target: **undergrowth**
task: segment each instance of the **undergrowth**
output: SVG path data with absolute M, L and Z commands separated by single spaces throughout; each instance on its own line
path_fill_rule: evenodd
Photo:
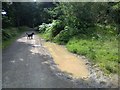
M 17 29 L 16 27 L 10 27 L 10 28 L 2 29 L 2 44 L 0 45 L 0 48 L 4 49 L 9 46 L 19 35 L 22 34 L 24 31 L 28 30 L 28 27 L 23 26 L 23 27 L 18 27 Z M 1 45 L 2 45 L 2 46 Z

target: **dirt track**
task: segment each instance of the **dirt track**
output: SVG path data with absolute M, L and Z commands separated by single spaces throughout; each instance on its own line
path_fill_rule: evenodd
M 27 40 L 25 33 L 15 41 L 12 45 L 7 48 L 2 53 L 2 87 L 5 88 L 77 88 L 88 88 L 93 87 L 91 88 L 97 87 L 95 88 L 102 87 L 116 87 L 116 85 L 117 81 L 116 83 L 113 82 L 115 85 L 111 84 L 110 82 L 111 80 L 110 79 L 103 76 L 101 72 L 102 71 L 97 70 L 95 71 L 88 62 L 88 64 L 87 64 L 89 68 L 88 72 L 85 67 L 83 70 L 84 73 L 81 74 L 80 72 L 73 73 L 73 75 L 77 76 L 77 77 L 82 75 L 83 76 L 87 77 L 89 72 L 89 74 L 90 74 L 88 79 L 87 80 L 79 79 L 75 80 L 70 77 L 66 74 L 65 75 L 62 71 L 67 71 L 68 69 L 68 73 L 75 70 L 73 70 L 68 67 L 70 67 L 69 65 L 65 68 L 62 66 L 58 67 L 60 66 L 56 65 L 61 60 L 56 60 L 55 58 L 58 56 L 54 56 L 49 49 L 49 47 L 44 46 L 42 40 L 39 36 L 35 35 L 34 38 L 34 39 L 29 40 L 28 38 Z M 78 65 L 79 69 L 79 70 L 75 69 L 78 71 L 80 70 L 81 71 L 79 65 L 77 64 L 81 62 L 79 61 L 75 62 L 72 63 L 76 64 L 72 66 L 74 66 Z M 70 58 L 69 56 L 68 59 L 73 58 L 72 54 Z M 68 57 L 66 55 L 62 55 L 66 58 Z M 61 65 L 66 65 L 64 61 L 64 64 L 61 63 Z M 80 65 L 83 67 L 85 66 L 84 65 Z M 67 60 L 66 63 L 69 63 Z M 84 71 L 86 70 L 86 74 Z M 55 60 L 53 60 L 54 57 Z M 83 64 L 85 64 L 84 61 Z M 60 69 L 62 70 L 60 71 L 59 68 Z M 97 71 L 98 73 L 95 72 Z
M 19 38 L 9 47 L 4 51 L 3 50 L 3 54 L 2 71 L 3 69 L 2 76 L 2 84 L 3 88 L 66 88 L 64 87 L 69 88 L 75 87 L 72 82 L 70 82 L 67 80 L 62 79 L 57 77 L 51 70 L 48 64 L 44 63 L 52 59 L 49 55 L 45 48 L 41 46 L 40 41 L 41 40 L 35 34 L 34 39 L 30 40 L 26 39 L 25 34 L 24 34 Z
M 76 57 L 75 55 L 67 51 L 66 48 L 61 46 L 54 43 L 46 42 L 48 43 L 45 43 L 46 48 L 50 51 L 51 54 L 54 59 L 54 61 L 57 65 L 57 66 L 60 70 L 64 72 L 69 73 L 71 74 L 73 78 L 86 78 L 87 80 L 87 76 L 88 78 L 90 72 L 89 71 L 87 67 L 86 62 L 84 62 L 84 61 L 81 57 L 81 59 Z

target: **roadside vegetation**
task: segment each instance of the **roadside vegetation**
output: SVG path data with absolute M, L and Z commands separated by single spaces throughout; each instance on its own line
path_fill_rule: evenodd
M 118 38 L 119 36 L 118 31 L 118 27 L 119 25 L 116 19 L 118 12 L 120 10 L 118 7 L 120 4 L 118 3 L 60 3 L 53 9 L 47 11 L 56 18 L 54 19 L 53 19 L 51 23 L 44 23 L 41 25 L 39 27 L 40 36 L 41 36 L 47 40 L 45 41 L 51 41 L 59 44 L 66 45 L 66 47 L 70 52 L 85 56 L 94 64 L 95 64 L 99 67 L 107 74 L 114 73 L 118 73 L 118 63 L 120 63 L 120 62 L 118 59 Z M 113 19 L 112 15 L 113 11 L 115 13 L 114 16 L 115 16 Z
M 53 35 L 54 33 L 53 31 L 58 29 L 50 29 L 54 27 L 54 26 L 47 24 L 49 25 L 44 24 L 40 26 L 40 32 L 43 32 L 42 30 L 45 30 L 44 33 L 41 33 L 40 36 L 41 36 L 45 39 L 47 40 L 45 41 L 52 41 L 59 44 L 66 45 L 67 49 L 71 52 L 81 55 L 86 56 L 91 61 L 98 66 L 104 71 L 108 74 L 113 73 L 118 73 L 118 62 L 119 62 L 118 59 L 118 37 L 115 33 L 110 35 L 111 34 L 104 34 L 106 35 L 101 34 L 97 34 L 100 36 L 96 36 L 96 34 L 92 35 L 93 36 L 83 34 L 79 34 L 74 36 L 69 36 L 75 32 L 70 32 L 66 31 L 71 29 L 67 29 L 67 27 L 65 27 L 65 30 L 63 30 L 54 37 Z M 115 27 L 111 27 L 114 29 L 115 29 Z M 92 30 L 96 28 L 91 28 Z M 98 29 L 101 30 L 103 29 Z M 74 30 L 73 28 L 72 30 Z
M 28 27 L 22 26 L 24 27 L 20 27 L 18 28 L 14 27 L 3 29 L 2 30 L 2 47 L 0 48 L 4 49 L 9 46 L 9 45 L 13 43 L 14 39 L 15 41 L 17 37 L 21 35 L 21 34 L 27 30 L 28 30 Z

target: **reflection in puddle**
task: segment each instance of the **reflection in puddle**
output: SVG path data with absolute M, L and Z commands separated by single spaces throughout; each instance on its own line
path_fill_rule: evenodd
M 23 42 L 27 44 L 35 44 L 35 40 L 33 39 L 27 39 L 26 37 L 22 37 L 18 39 L 17 42 Z
M 20 61 L 24 61 L 21 57 L 20 60 Z
M 39 53 L 37 49 L 35 48 L 31 48 L 30 50 L 33 55 Z
M 15 60 L 9 62 L 14 63 L 15 63 Z
M 41 47 L 41 45 L 33 45 L 33 47 Z
M 25 65 L 28 66 L 28 64 Z
M 18 39 L 17 42 L 22 42 L 26 43 L 27 39 L 26 37 L 22 37 Z

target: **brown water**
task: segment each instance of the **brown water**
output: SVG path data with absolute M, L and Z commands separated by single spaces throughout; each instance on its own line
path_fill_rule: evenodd
M 57 66 L 60 70 L 64 72 L 69 73 L 71 74 L 73 78 L 87 78 L 89 74 L 89 72 L 86 65 L 85 66 L 85 61 L 81 58 L 76 57 L 75 55 L 67 51 L 68 50 L 64 47 L 56 44 L 55 43 L 45 42 L 44 45 L 49 51 L 54 59 L 54 61 L 57 65 Z

